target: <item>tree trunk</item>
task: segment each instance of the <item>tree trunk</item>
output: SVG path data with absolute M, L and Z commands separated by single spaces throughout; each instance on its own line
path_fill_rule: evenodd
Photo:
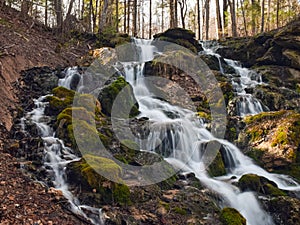
M 130 0 L 128 0 L 127 5 L 127 29 L 129 35 L 130 33 L 130 16 L 131 12 L 130 7 Z
M 224 25 L 223 23 L 224 31 L 224 37 L 227 37 L 228 35 L 228 0 L 224 0 L 223 3 L 223 21 Z
M 262 3 L 261 10 L 261 32 L 264 32 L 264 28 L 265 18 L 264 13 L 265 15 L 265 0 L 262 0 L 261 5 Z
M 174 28 L 175 26 L 175 19 L 174 4 L 174 0 L 169 0 L 170 15 L 170 28 Z
M 44 17 L 45 21 L 44 19 L 45 23 L 46 28 L 48 25 L 48 0 L 45 0 L 45 19 Z
M 161 25 L 161 30 L 163 33 L 164 29 L 164 0 L 161 0 L 161 18 L 162 16 Z
M 99 31 L 97 32 L 102 33 L 104 29 L 104 28 L 106 25 L 107 14 L 108 6 L 109 2 L 108 4 L 108 0 L 104 0 L 103 8 L 102 8 L 100 20 Z
M 251 12 L 251 21 L 252 31 L 252 35 L 255 35 L 256 31 L 256 20 L 255 16 L 256 18 L 255 13 L 256 9 L 255 8 L 255 4 L 256 4 L 255 0 L 251 0 L 252 7 Z
M 124 0 L 124 26 L 123 24 L 124 28 L 124 33 L 127 33 L 126 25 L 127 19 L 126 21 L 127 17 L 127 0 Z
M 200 0 L 197 0 L 197 17 L 198 31 L 198 38 L 200 41 L 201 37 L 201 23 L 200 8 Z
M 178 1 L 178 2 L 180 6 L 181 18 L 182 26 L 185 30 L 185 20 L 187 9 L 187 5 L 186 0 L 182 0 Z
M 267 15 L 267 30 L 270 31 L 270 16 L 271 4 L 271 0 L 268 0 L 268 4 Z
M 150 0 L 149 11 L 149 39 L 153 38 L 152 37 L 152 0 Z
M 279 18 L 280 4 L 280 0 L 277 0 L 276 13 L 276 25 L 278 29 L 279 27 Z
M 119 30 L 119 0 L 116 0 L 115 5 L 116 3 L 116 31 L 118 34 Z
M 219 0 L 216 0 L 216 15 L 217 19 L 218 33 L 218 38 L 220 39 L 222 36 L 222 29 L 223 31 L 221 18 L 220 5 Z
M 209 22 L 210 18 L 210 0 L 206 0 L 205 3 L 205 25 L 206 23 L 205 28 L 205 37 L 207 41 L 209 38 L 209 29 L 210 25 L 209 27 L 210 21 Z
M 237 37 L 237 32 L 236 17 L 235 1 L 236 0 L 228 0 L 230 7 L 231 16 L 232 28 L 232 35 L 233 37 Z
M 177 27 L 178 27 L 178 0 L 175 0 L 174 5 L 174 20 L 175 18 L 174 22 L 174 26 Z
M 0 0 L 0 8 L 4 7 L 5 5 L 5 0 Z
M 136 37 L 137 35 L 137 0 L 134 0 L 133 3 L 133 36 Z
M 247 25 L 245 13 L 244 4 L 242 0 L 240 0 L 241 7 L 242 11 L 243 20 L 244 26 L 245 35 L 248 36 Z
M 62 22 L 63 18 L 62 13 L 62 0 L 54 0 L 54 5 L 56 16 L 56 23 L 58 31 L 58 32 L 62 32 Z

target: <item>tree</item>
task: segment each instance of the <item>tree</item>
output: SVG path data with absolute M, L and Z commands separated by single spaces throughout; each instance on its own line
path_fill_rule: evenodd
M 227 37 L 228 35 L 228 0 L 223 0 L 223 18 L 224 36 Z
M 232 29 L 232 36 L 235 37 L 237 36 L 237 31 L 236 16 L 236 7 L 235 0 L 228 0 L 229 5 L 230 7 L 231 21 L 232 25 L 231 23 Z
M 219 0 L 216 0 L 216 13 L 217 21 L 218 33 L 218 37 L 221 38 L 222 36 L 222 30 L 223 30 L 222 26 L 221 15 L 220 8 L 220 4 Z
M 170 28 L 174 28 L 175 26 L 175 1 L 173 0 L 169 0 L 169 5 L 170 11 L 169 9 L 170 15 Z
M 200 8 L 200 0 L 197 0 L 197 17 L 198 31 L 198 39 L 201 39 L 201 23 Z
M 210 20 L 209 22 L 210 18 L 210 0 L 206 0 L 205 3 L 204 7 L 205 9 L 205 37 L 207 41 L 209 38 L 209 34 Z
M 242 11 L 243 21 L 244 27 L 245 35 L 248 36 L 247 24 L 245 12 L 244 5 L 244 1 L 240 0 L 241 9 Z
M 261 32 L 264 32 L 264 28 L 265 18 L 264 16 L 265 12 L 265 0 L 262 0 L 261 5 L 262 3 L 261 10 Z
M 181 18 L 182 26 L 185 30 L 185 19 L 187 11 L 187 4 L 186 0 L 178 0 L 178 1 L 180 8 Z
M 133 36 L 136 37 L 137 35 L 137 9 L 138 11 L 137 6 L 137 0 L 133 0 Z
M 54 6 L 56 17 L 56 24 L 58 32 L 62 32 L 63 15 L 63 9 L 62 0 L 54 0 Z
M 153 38 L 152 37 L 152 0 L 150 0 L 149 3 L 149 39 Z
M 115 19 L 116 23 L 116 31 L 118 34 L 119 30 L 119 0 L 115 0 L 116 10 L 116 21 Z

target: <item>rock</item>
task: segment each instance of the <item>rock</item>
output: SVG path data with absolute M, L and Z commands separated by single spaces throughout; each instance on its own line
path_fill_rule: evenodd
M 123 118 L 129 118 L 137 116 L 139 113 L 138 108 L 138 104 L 134 96 L 132 88 L 129 83 L 127 83 L 123 77 L 118 77 L 116 80 L 104 87 L 102 89 L 98 97 L 98 99 L 100 102 L 102 107 L 102 111 L 105 115 Z M 117 101 L 117 108 L 113 115 L 111 115 L 112 111 L 113 104 L 115 104 L 116 99 Z
M 160 45 L 163 43 L 157 42 L 157 40 L 165 42 L 171 42 L 182 46 L 188 49 L 197 54 L 199 52 L 203 50 L 203 49 L 199 42 L 195 39 L 195 35 L 192 31 L 181 28 L 172 28 L 162 33 L 154 35 L 154 39 L 153 44 L 156 45 Z M 164 42 L 163 46 L 158 46 L 158 48 L 162 47 L 166 47 L 165 43 Z
M 221 212 L 220 217 L 220 221 L 221 221 L 223 225 L 246 225 L 246 220 L 236 209 L 230 208 L 224 208 Z
M 279 189 L 275 183 L 271 181 L 266 178 L 253 174 L 246 174 L 241 177 L 238 182 L 238 188 L 239 186 L 242 191 L 254 191 L 264 195 L 275 196 L 285 196 L 286 194 L 285 192 Z
M 300 136 L 300 115 L 292 111 L 279 111 L 277 112 L 267 112 L 259 114 L 255 116 L 249 116 L 245 118 L 245 122 L 247 125 L 244 130 L 240 133 L 238 141 L 238 146 L 251 157 L 261 165 L 268 170 L 288 174 L 299 180 L 300 171 L 299 162 L 299 154 Z
M 292 224 L 299 224 L 300 222 L 300 218 L 299 214 L 300 210 L 300 201 L 299 199 L 286 196 L 280 196 L 278 197 L 272 198 L 269 200 L 264 200 L 264 204 L 266 208 L 266 209 L 271 215 L 275 224 L 279 225 Z

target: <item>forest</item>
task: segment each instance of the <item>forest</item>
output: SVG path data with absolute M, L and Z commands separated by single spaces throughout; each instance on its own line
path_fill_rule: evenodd
M 21 15 L 25 18 L 29 16 L 34 18 L 44 25 L 55 29 L 58 34 L 67 33 L 74 30 L 83 32 L 94 33 L 127 33 L 133 36 L 151 39 L 153 34 L 164 31 L 169 28 L 180 27 L 192 30 L 197 34 L 197 39 L 205 40 L 218 39 L 229 37 L 238 37 L 253 36 L 260 33 L 281 27 L 296 18 L 299 14 L 299 0 L 190 0 L 92 0 L 0 0 L 0 5 L 7 5 L 21 11 Z

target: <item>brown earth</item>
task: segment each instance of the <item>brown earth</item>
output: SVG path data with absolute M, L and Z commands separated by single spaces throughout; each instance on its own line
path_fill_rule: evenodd
M 0 224 L 85 224 L 87 223 L 68 212 L 64 206 L 66 200 L 62 198 L 59 192 L 51 190 L 50 191 L 40 184 L 35 182 L 27 175 L 20 170 L 18 160 L 5 152 L 3 145 L 11 128 L 13 116 L 17 113 L 18 103 L 17 93 L 13 84 L 18 85 L 17 81 L 20 76 L 21 71 L 37 66 L 62 67 L 76 65 L 76 61 L 89 50 L 89 46 L 86 42 L 82 42 L 66 39 L 63 45 L 62 37 L 58 38 L 54 33 L 37 22 L 29 18 L 25 20 L 20 19 L 19 12 L 9 8 L 2 8 L 0 11 L 0 96 L 0 103 L 1 107 L 0 116 L 0 218 Z

